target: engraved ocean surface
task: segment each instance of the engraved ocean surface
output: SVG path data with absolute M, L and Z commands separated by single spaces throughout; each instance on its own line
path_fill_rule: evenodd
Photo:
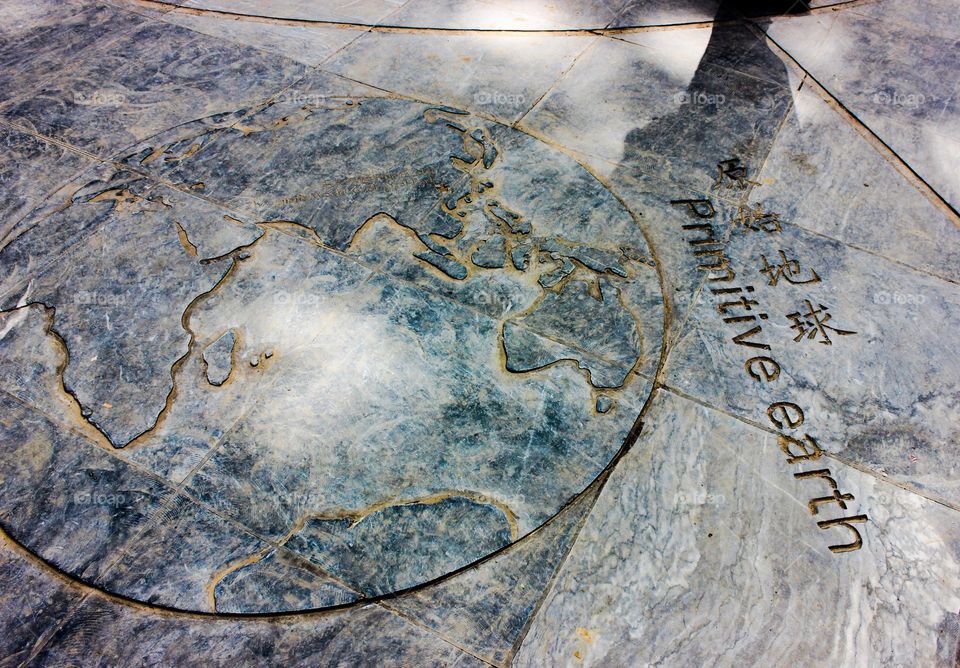
M 20 226 L 1 252 L 4 319 L 0 347 L 4 389 L 130 463 L 120 480 L 150 481 L 149 506 L 124 510 L 132 525 L 120 536 L 80 524 L 73 540 L 63 530 L 33 531 L 45 508 L 13 498 L 5 501 L 10 533 L 62 569 L 114 592 L 173 607 L 246 611 L 265 611 L 243 591 L 259 581 L 295 588 L 313 577 L 309 596 L 291 591 L 295 606 L 321 607 L 416 586 L 491 554 L 537 528 L 583 491 L 617 455 L 631 434 L 660 362 L 664 318 L 661 286 L 654 257 L 632 212 L 576 161 L 526 134 L 457 110 L 378 97 L 301 99 L 289 95 L 265 106 L 185 123 L 119 153 L 117 168 L 91 170 Z M 15 433 L 5 456 L 35 463 L 17 475 L 25 485 L 83 456 L 59 457 Z M 187 545 L 193 562 L 186 574 L 155 556 Z M 47 504 L 70 504 L 54 494 Z M 123 554 L 105 576 L 102 567 Z M 6 327 L 17 317 L 29 326 Z M 135 548 L 136 528 L 146 532 Z

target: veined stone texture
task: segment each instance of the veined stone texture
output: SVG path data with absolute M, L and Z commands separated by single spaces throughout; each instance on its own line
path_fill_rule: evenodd
M 874 0 L 750 3 L 729 0 L 355 0 L 6 0 L 0 11 L 0 532 L 0 666 L 267 665 L 565 666 L 722 665 L 957 666 L 960 658 L 960 496 L 955 450 L 960 433 L 958 143 L 958 9 L 950 1 Z

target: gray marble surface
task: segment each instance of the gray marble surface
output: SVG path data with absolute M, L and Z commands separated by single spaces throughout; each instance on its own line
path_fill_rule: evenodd
M 62 429 L 13 399 L 3 395 L 3 471 L 1 479 L 3 503 L 0 521 L 23 544 L 61 569 L 86 581 L 94 581 L 112 566 L 124 544 L 137 538 L 155 512 L 172 494 L 172 489 L 162 482 L 101 451 L 80 436 Z
M 385 601 L 385 606 L 421 623 L 470 650 L 473 654 L 494 665 L 503 665 L 510 660 L 540 604 L 554 574 L 566 556 L 587 514 L 595 501 L 600 485 L 595 483 L 541 528 L 497 555 L 452 578 Z
M 341 666 L 376 665 L 404 666 L 409 665 L 473 667 L 485 665 L 482 661 L 408 622 L 376 606 L 361 607 L 351 614 L 336 613 L 303 619 L 249 620 L 182 618 L 91 596 L 85 600 L 26 665 L 43 666 L 49 665 L 94 666 L 139 665 L 157 662 L 185 665 L 199 661 L 208 665 L 225 666 L 241 663 L 282 663 Z M 91 656 L 91 644 L 99 649 Z
M 686 328 L 666 365 L 665 384 L 752 422 L 770 425 L 765 413 L 771 402 L 788 400 L 800 406 L 808 416 L 805 428 L 821 442 L 824 449 L 858 465 L 873 470 L 955 505 L 959 501 L 952 445 L 958 437 L 957 408 L 960 397 L 960 371 L 947 361 L 958 343 L 951 330 L 942 326 L 960 306 L 956 285 L 795 227 L 786 227 L 778 234 L 750 231 L 738 223 L 726 251 L 738 275 L 733 285 L 754 287 L 753 291 L 720 296 L 703 289 Z M 768 356 L 782 367 L 781 377 L 768 383 L 751 379 L 743 365 L 754 356 Z M 759 332 L 745 340 L 768 348 L 749 347 L 732 339 L 762 320 L 725 322 L 723 318 L 750 317 L 748 311 L 768 315 Z M 765 258 L 774 267 L 793 261 L 786 275 L 763 271 Z M 822 313 L 796 321 L 789 314 L 807 314 L 807 300 Z M 753 302 L 745 307 L 739 300 L 741 293 Z M 817 318 L 828 328 L 819 333 Z
M 925 9 L 923 21 L 916 20 L 916 9 L 897 7 L 906 3 L 881 1 L 862 11 L 826 13 L 813 16 L 776 20 L 768 27 L 768 34 L 802 64 L 805 69 L 864 122 L 955 209 L 960 205 L 960 178 L 955 167 L 960 145 L 957 138 L 960 128 L 960 88 L 955 75 L 959 58 L 956 47 L 956 7 L 948 9 L 936 3 Z
M 83 597 L 84 592 L 82 588 L 54 575 L 48 567 L 20 547 L 12 543 L 4 536 L 0 551 L 0 580 L 3 584 L 2 606 L 3 614 L 0 619 L 3 629 L 0 665 L 5 667 L 22 665 L 31 655 L 34 649 L 46 641 L 55 627 Z
M 865 548 L 858 552 L 835 555 L 826 548 L 832 541 L 848 539 L 842 528 L 820 529 L 807 507 L 808 499 L 830 488 L 823 482 L 796 478 L 771 434 L 669 392 L 660 392 L 646 418 L 652 426 L 612 475 L 519 651 L 514 666 L 644 665 L 828 663 L 843 665 L 954 665 L 958 636 L 960 554 L 957 550 L 960 523 L 956 512 L 834 460 L 805 464 L 803 470 L 829 469 L 844 492 L 855 496 L 846 513 L 866 513 L 871 521 L 861 526 Z M 834 518 L 836 507 L 820 511 Z
M 290 25 L 244 21 L 225 21 L 216 16 L 191 14 L 169 11 L 161 18 L 166 22 L 228 42 L 239 44 L 282 56 L 309 66 L 316 66 L 359 37 L 363 32 L 311 25 Z M 184 7 L 205 6 L 216 9 L 229 3 L 197 2 L 186 2 Z M 230 11 L 243 11 L 248 8 L 241 6 L 234 8 L 231 4 Z M 254 10 L 262 10 L 265 3 L 255 3 Z M 296 16 L 284 9 L 279 16 Z M 384 2 L 384 8 L 391 9 L 389 2 Z M 359 3 L 348 3 L 352 6 L 357 7 Z
M 54 79 L 26 80 L 16 88 L 23 93 L 0 109 L 0 115 L 14 125 L 65 141 L 103 157 L 166 128 L 197 118 L 263 102 L 302 77 L 305 71 L 302 65 L 162 22 L 136 17 L 132 26 L 106 24 L 105 30 L 116 31 L 111 37 L 96 41 Z M 73 38 L 87 43 L 90 38 L 82 34 Z
M 33 245 L 47 242 L 43 230 L 67 226 L 71 220 L 101 220 L 95 231 L 60 255 L 51 257 L 46 267 L 12 292 L 4 304 L 8 309 L 22 303 L 40 303 L 55 310 L 54 327 L 70 354 L 63 373 L 64 389 L 76 398 L 88 420 L 115 446 L 122 447 L 153 427 L 165 410 L 173 389 L 172 368 L 191 351 L 192 336 L 181 320 L 196 301 L 226 277 L 234 261 L 229 256 L 216 260 L 234 248 L 252 243 L 262 232 L 252 226 L 225 222 L 224 212 L 197 200 L 190 221 L 179 222 L 173 211 L 183 204 L 184 197 L 122 172 L 75 193 L 71 205 L 42 220 L 0 251 L 0 255 L 41 259 Z M 112 381 L 109 385 L 102 382 L 104 372 Z
M 520 121 L 524 128 L 573 149 L 607 176 L 624 171 L 657 178 L 678 185 L 709 192 L 718 180 L 717 162 L 735 157 L 755 169 L 765 157 L 771 141 L 791 107 L 787 73 L 779 59 L 762 45 L 752 30 L 742 26 L 726 26 L 715 29 L 667 30 L 603 39 L 575 63 L 570 75 L 562 80 Z M 765 74 L 761 79 L 755 76 L 758 69 Z
M 405 0 L 360 0 L 343 3 L 329 3 L 322 6 L 308 0 L 178 0 L 175 4 L 187 7 L 217 10 L 241 14 L 314 20 L 338 23 L 362 23 L 367 24 L 388 23 L 398 8 L 405 4 Z
M 0 189 L 3 199 L 0 209 L 0 246 L 6 245 L 14 234 L 17 223 L 32 210 L 42 205 L 46 199 L 52 197 L 61 185 L 90 165 L 91 161 L 78 153 L 72 152 L 61 146 L 10 128 L 0 128 L 0 146 L 4 147 L 0 161 Z
M 419 0 L 364 0 L 360 2 L 318 4 L 301 0 L 168 0 L 168 7 L 179 5 L 185 8 L 217 11 L 261 19 L 279 17 L 310 23 L 345 24 L 397 27 L 409 29 L 550 31 L 593 30 L 609 27 L 619 28 L 679 25 L 713 21 L 720 3 L 715 0 L 672 2 L 660 0 L 586 0 L 575 3 L 543 3 L 530 0 L 474 0 L 456 3 Z M 814 6 L 827 7 L 844 2 L 825 0 L 807 3 Z M 761 13 L 776 15 L 784 10 L 775 5 Z
M 477 30 L 544 30 L 555 31 L 571 29 L 584 29 L 603 28 L 612 22 L 618 14 L 622 0 L 586 0 L 577 4 L 533 2 L 529 0 L 509 0 L 498 2 L 487 0 L 471 0 L 454 2 L 450 0 L 411 0 L 403 5 L 401 9 L 385 18 L 381 23 L 395 26 Z
M 390 91 L 426 101 L 445 103 L 508 122 L 517 121 L 556 82 L 570 65 L 599 40 L 594 35 L 528 35 L 507 33 L 450 35 L 397 32 L 371 32 L 362 36 L 324 63 L 324 69 Z M 517 70 L 524 72 L 523 77 L 514 76 Z M 377 53 L 377 58 L 370 58 L 369 53 Z
M 657 261 L 632 213 L 585 168 L 530 136 L 457 110 L 388 98 L 345 96 L 359 89 L 329 74 L 305 79 L 304 89 L 325 91 L 315 99 L 280 98 L 261 109 L 217 115 L 172 128 L 120 152 L 125 169 L 98 167 L 66 187 L 69 205 L 38 208 L 3 251 L 13 270 L 7 280 L 12 392 L 57 417 L 62 403 L 73 404 L 61 421 L 188 493 L 163 509 L 98 584 L 111 591 L 170 607 L 203 610 L 215 607 L 217 579 L 234 567 L 250 581 L 275 578 L 276 555 L 288 553 L 366 598 L 421 585 L 498 551 L 547 521 L 593 481 L 628 441 L 662 359 L 663 305 Z M 299 599 L 307 607 L 333 605 L 352 598 L 332 584 L 329 597 Z M 188 569 L 162 561 L 174 546 L 194 556 Z M 476 255 L 492 239 L 499 239 L 499 262 Z M 31 370 L 20 351 L 41 353 L 44 365 Z M 67 228 L 75 220 L 81 239 L 47 234 Z M 277 587 L 271 599 L 285 610 L 290 604 Z M 270 602 L 256 601 L 248 611 L 272 611 Z M 40 378 L 46 393 L 24 381 Z
M 754 193 L 754 202 L 761 202 L 766 209 L 777 213 L 785 223 L 792 224 L 955 283 L 960 279 L 960 230 L 953 217 L 902 176 L 891 161 L 861 136 L 818 95 L 807 87 L 795 94 L 794 111 L 776 140 L 758 178 L 761 184 Z
M 745 22 L 723 3 L 366 0 L 344 3 L 269 1 L 11 0 L 0 9 L 0 316 L 0 665 L 580 665 L 797 664 L 954 666 L 960 644 L 960 508 L 953 451 L 958 435 L 957 297 L 954 13 L 949 3 L 815 2 L 812 10 L 775 3 Z
M 2 29 L 3 38 L 0 57 L 3 67 L 0 77 L 3 87 L 0 99 L 3 103 L 22 97 L 39 83 L 56 79 L 62 70 L 61 63 L 88 57 L 99 48 L 109 45 L 140 26 L 141 22 L 135 14 L 119 11 L 96 2 L 76 1 L 61 3 L 12 0 L 2 6 Z

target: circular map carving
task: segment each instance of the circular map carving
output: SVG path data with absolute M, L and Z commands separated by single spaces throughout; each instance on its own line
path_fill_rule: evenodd
M 48 454 L 12 466 L 24 489 L 41 487 L 50 467 L 78 470 L 97 484 L 72 490 L 77 535 L 111 536 L 65 552 L 14 512 L 2 520 L 12 536 L 59 567 L 114 593 L 175 608 L 227 612 L 269 612 L 257 592 L 280 590 L 283 610 L 318 608 L 402 590 L 433 580 L 501 549 L 546 522 L 592 482 L 627 443 L 659 365 L 664 318 L 661 287 L 653 255 L 634 216 L 600 182 L 565 154 L 519 131 L 451 108 L 385 98 L 347 99 L 292 96 L 266 106 L 198 120 L 152 137 L 50 201 L 3 251 L 8 307 L 28 324 L 4 331 L 4 359 L 34 360 L 3 376 L 5 386 L 58 414 L 75 417 L 72 428 L 100 447 L 84 450 L 64 436 L 52 437 Z M 101 461 L 122 462 L 132 473 L 106 475 Z M 174 563 L 187 557 L 198 565 L 185 571 Z M 140 558 L 160 551 L 171 559 Z

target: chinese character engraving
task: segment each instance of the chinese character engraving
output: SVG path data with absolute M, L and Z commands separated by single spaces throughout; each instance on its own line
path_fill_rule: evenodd
M 788 258 L 783 250 L 779 250 L 780 264 L 770 264 L 765 255 L 760 255 L 764 266 L 758 271 L 768 277 L 768 284 L 771 286 L 776 286 L 781 278 L 792 284 L 807 284 L 820 282 L 820 277 L 813 268 L 809 270 L 809 277 L 805 279 L 801 278 L 803 271 L 798 260 Z
M 733 159 L 724 160 L 717 163 L 718 174 L 713 188 L 719 188 L 725 185 L 731 188 L 735 186 L 739 189 L 744 189 L 748 184 L 755 185 L 759 185 L 755 182 L 747 179 L 747 167 L 741 164 L 740 158 L 731 158 Z
M 734 220 L 735 224 L 739 224 L 752 231 L 761 231 L 771 234 L 780 232 L 782 229 L 782 224 L 779 213 L 763 211 L 761 204 L 757 203 L 753 209 L 741 205 L 738 208 L 738 212 Z
M 807 310 L 786 315 L 792 322 L 791 328 L 799 333 L 792 339 L 798 343 L 805 337 L 809 340 L 819 339 L 819 343 L 826 345 L 833 345 L 828 330 L 834 334 L 844 336 L 856 334 L 856 331 L 844 330 L 826 324 L 833 318 L 827 311 L 827 307 L 819 303 L 815 309 L 811 301 L 804 300 Z

